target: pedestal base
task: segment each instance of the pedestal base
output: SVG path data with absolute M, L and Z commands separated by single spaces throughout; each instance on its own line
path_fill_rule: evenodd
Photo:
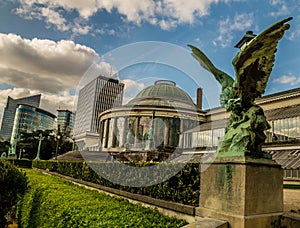
M 229 221 L 229 227 L 235 227 L 240 228 L 247 227 L 277 227 L 280 222 L 280 218 L 283 212 L 283 191 L 282 186 L 283 182 L 283 172 L 280 166 L 273 161 L 268 159 L 256 159 L 249 157 L 226 157 L 222 158 L 216 158 L 212 164 L 208 167 L 206 171 L 201 173 L 200 196 L 200 205 L 196 210 L 196 215 L 202 217 L 208 217 Z

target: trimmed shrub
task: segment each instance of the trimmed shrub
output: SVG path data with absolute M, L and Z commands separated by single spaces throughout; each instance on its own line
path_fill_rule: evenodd
M 18 222 L 19 227 L 27 228 L 38 227 L 100 227 L 181 227 L 187 223 L 183 220 L 179 220 L 173 217 L 169 217 L 161 215 L 157 211 L 137 205 L 131 204 L 126 200 L 115 197 L 111 197 L 93 190 L 89 190 L 85 188 L 63 180 L 59 178 L 43 174 L 35 170 L 26 170 L 29 179 L 30 189 L 19 203 L 17 208 Z
M 0 187 L 1 185 L 0 192 L 0 227 L 4 227 L 8 222 L 6 218 L 5 217 L 12 209 L 17 203 L 18 199 L 24 194 L 27 188 L 27 179 L 25 175 L 25 174 L 20 171 L 13 165 L 9 162 L 3 159 L 0 159 Z
M 33 166 L 37 168 L 43 169 L 59 173 L 64 175 L 91 182 L 105 186 L 130 192 L 144 195 L 160 199 L 181 203 L 194 206 L 199 206 L 200 182 L 199 163 L 188 163 L 175 175 L 163 182 L 155 185 L 144 187 L 131 187 L 119 185 L 108 180 L 97 174 L 98 173 L 109 172 L 120 179 L 125 178 L 124 175 L 128 178 L 128 181 L 136 179 L 136 173 L 131 174 L 124 170 L 124 164 L 134 166 L 144 167 L 146 166 L 155 165 L 158 163 L 148 162 L 112 163 L 95 163 L 90 165 L 85 162 L 50 161 L 33 161 Z M 159 171 L 163 170 L 166 172 L 175 168 L 179 165 L 181 168 L 183 164 L 175 163 L 162 163 L 159 165 L 164 165 L 163 169 L 159 169 L 152 177 L 159 178 L 160 175 Z M 146 185 L 149 180 L 144 179 Z M 142 173 L 138 174 L 142 176 Z
M 14 159 L 8 158 L 10 159 L 5 159 L 14 165 L 21 168 L 31 168 L 32 166 L 32 160 L 26 159 Z

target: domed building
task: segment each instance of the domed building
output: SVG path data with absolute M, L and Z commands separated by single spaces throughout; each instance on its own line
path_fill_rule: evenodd
M 205 122 L 205 117 L 204 113 L 192 100 L 188 94 L 176 86 L 175 82 L 164 80 L 159 80 L 153 85 L 144 89 L 133 99 L 123 106 L 105 111 L 99 115 L 99 124 L 100 147 L 101 151 L 105 151 L 113 153 L 119 157 L 124 156 L 129 160 L 161 160 L 166 158 L 175 151 L 180 143 L 180 134 L 199 125 L 201 123 Z M 202 90 L 198 90 L 200 95 Z

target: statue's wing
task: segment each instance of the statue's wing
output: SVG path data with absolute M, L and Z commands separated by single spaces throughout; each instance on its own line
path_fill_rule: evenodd
M 224 72 L 215 67 L 213 64 L 203 52 L 196 47 L 192 45 L 188 45 L 192 50 L 192 56 L 199 62 L 202 67 L 210 72 L 214 75 L 216 79 L 222 86 L 222 91 L 226 88 L 232 86 L 234 81 L 231 76 L 230 76 Z
M 239 97 L 243 100 L 244 104 L 251 103 L 255 98 L 259 97 L 264 93 L 268 79 L 272 70 L 273 64 L 275 60 L 275 54 L 279 40 L 283 37 L 285 30 L 289 29 L 290 25 L 285 23 L 293 18 L 291 17 L 280 21 L 271 26 L 250 41 L 245 48 L 241 50 L 233 60 L 233 64 L 235 68 L 236 74 L 237 85 L 239 88 Z

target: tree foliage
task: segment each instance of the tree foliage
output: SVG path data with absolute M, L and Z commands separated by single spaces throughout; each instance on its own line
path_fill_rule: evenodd
M 10 146 L 10 142 L 6 141 L 4 141 L 0 140 L 0 157 L 5 151 L 6 155 L 8 151 Z
M 4 227 L 7 223 L 7 219 L 5 217 L 10 210 L 12 210 L 12 207 L 16 205 L 18 200 L 20 196 L 24 194 L 27 188 L 27 179 L 25 175 L 25 174 L 20 171 L 13 165 L 7 161 L 3 160 L 5 159 L 0 159 L 0 187 L 1 185 L 0 192 L 0 227 Z
M 41 142 L 40 159 L 45 160 L 51 159 L 56 156 L 56 152 L 57 150 L 57 155 L 62 154 L 68 151 L 72 150 L 72 142 L 70 139 L 59 132 L 56 132 L 52 130 L 47 130 L 43 131 L 39 130 L 31 133 L 25 133 L 25 132 L 21 134 L 20 139 L 17 144 L 17 156 L 19 157 L 20 153 L 22 153 L 22 158 L 33 159 L 36 157 L 38 148 L 39 140 L 39 135 L 42 134 L 43 139 Z

